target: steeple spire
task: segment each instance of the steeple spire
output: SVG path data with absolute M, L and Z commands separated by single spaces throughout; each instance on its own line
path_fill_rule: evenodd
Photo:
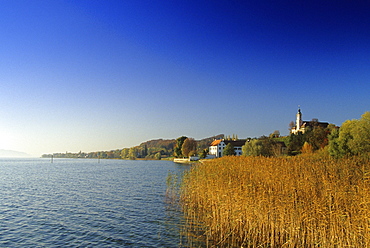
M 298 112 L 296 116 L 296 129 L 297 131 L 300 130 L 301 127 L 303 122 L 302 121 L 302 114 L 300 109 L 300 105 L 298 105 Z

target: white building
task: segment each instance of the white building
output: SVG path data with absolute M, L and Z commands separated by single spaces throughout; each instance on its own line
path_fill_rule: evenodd
M 234 153 L 237 157 L 238 156 L 242 155 L 242 146 L 244 146 L 247 140 L 231 140 L 217 139 L 219 140 L 215 140 L 210 144 L 209 151 L 209 155 L 216 157 L 222 157 L 223 155 L 224 148 L 225 148 L 227 144 L 231 143 L 231 144 L 234 148 Z
M 313 128 L 319 126 L 323 128 L 325 128 L 330 124 L 326 122 L 319 122 L 318 119 L 313 119 L 310 121 L 302 121 L 302 114 L 300 108 L 299 108 L 297 113 L 296 116 L 296 124 L 293 128 L 292 126 L 291 132 L 292 134 L 305 133 L 305 132 L 308 127 Z

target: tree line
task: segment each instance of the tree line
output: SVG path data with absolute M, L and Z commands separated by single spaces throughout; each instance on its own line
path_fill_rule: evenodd
M 307 127 L 304 133 L 300 132 L 283 137 L 279 137 L 276 131 L 268 136 L 261 136 L 260 138 L 248 139 L 242 149 L 243 155 L 248 156 L 269 156 L 291 155 L 291 156 L 303 153 L 313 153 L 319 151 L 327 152 L 333 157 L 338 158 L 346 156 L 359 155 L 369 155 L 370 151 L 370 112 L 365 112 L 360 119 L 350 120 L 345 121 L 340 128 L 331 123 L 325 128 L 319 125 L 314 125 L 311 127 Z M 234 149 L 230 143 L 224 148 L 224 155 L 229 156 L 234 154 Z
M 212 140 L 225 136 L 222 134 L 202 139 L 197 141 L 192 138 L 182 136 L 176 139 L 157 139 L 144 142 L 139 145 L 128 148 L 119 149 L 107 151 L 85 152 L 72 153 L 72 152 L 61 153 L 45 154 L 42 155 L 43 158 L 48 158 L 52 157 L 57 158 L 91 158 L 95 159 L 99 158 L 104 159 L 158 159 L 156 160 L 171 157 L 180 157 L 198 154 L 203 154 L 208 153 L 208 147 Z M 184 150 L 183 149 L 183 143 L 185 143 Z
M 248 156 L 268 156 L 295 155 L 303 153 L 312 153 L 318 151 L 323 151 L 327 152 L 333 157 L 339 158 L 346 156 L 366 154 L 370 153 L 370 112 L 365 112 L 360 119 L 350 120 L 345 121 L 340 128 L 331 123 L 325 128 L 319 125 L 314 125 L 306 128 L 304 133 L 300 132 L 281 137 L 278 131 L 273 132 L 268 136 L 262 136 L 258 138 L 248 138 L 245 144 L 242 148 L 243 155 Z M 142 143 L 138 146 L 108 151 L 100 151 L 87 153 L 83 152 L 73 153 L 69 152 L 63 153 L 45 154 L 41 157 L 68 158 L 91 158 L 114 159 L 160 159 L 174 156 L 179 158 L 197 155 L 201 158 L 205 158 L 208 153 L 209 144 L 215 139 L 226 138 L 223 134 L 196 141 L 192 138 L 182 136 L 176 139 L 169 139 L 167 140 L 159 139 L 147 141 Z M 234 148 L 230 142 L 224 149 L 224 156 L 234 155 Z M 233 137 L 228 136 L 226 139 L 238 139 L 234 134 Z

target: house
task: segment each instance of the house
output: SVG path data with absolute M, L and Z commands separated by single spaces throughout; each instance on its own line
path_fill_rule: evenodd
M 216 139 L 218 140 L 214 140 L 210 145 L 209 150 L 209 155 L 210 155 L 216 158 L 224 156 L 223 155 L 223 151 L 226 146 L 227 145 L 231 143 L 231 144 L 234 148 L 235 155 L 238 156 L 242 155 L 242 146 L 244 146 L 247 140 L 234 140 Z
M 298 108 L 298 112 L 296 115 L 296 122 L 294 127 L 292 127 L 290 132 L 293 134 L 297 134 L 300 132 L 304 134 L 308 127 L 313 128 L 317 126 L 319 126 L 325 128 L 330 124 L 326 122 L 319 122 L 318 119 L 313 119 L 310 121 L 302 121 L 302 114 L 300 108 Z

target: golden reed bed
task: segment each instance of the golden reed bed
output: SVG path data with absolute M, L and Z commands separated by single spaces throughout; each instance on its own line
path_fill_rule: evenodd
M 195 166 L 184 176 L 181 197 L 183 208 L 188 221 L 187 232 L 190 238 L 196 243 L 197 239 L 204 240 L 209 247 L 370 247 L 370 159 L 355 157 L 337 160 L 321 155 L 310 154 L 295 157 L 277 158 L 255 157 L 227 157 L 210 161 Z

